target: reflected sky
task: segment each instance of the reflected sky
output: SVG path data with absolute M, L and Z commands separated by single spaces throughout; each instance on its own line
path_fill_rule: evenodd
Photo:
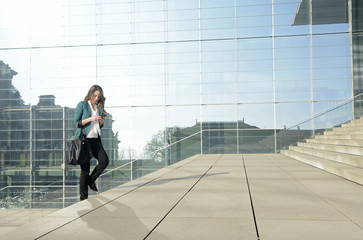
M 115 119 L 114 128 L 129 146 L 137 146 L 138 150 L 159 130 L 176 125 L 181 127 L 194 125 L 195 121 L 234 121 L 243 119 L 260 128 L 280 128 L 314 112 L 314 101 L 334 103 L 351 97 L 351 78 L 349 25 L 345 23 L 333 24 L 291 26 L 300 0 L 275 0 L 272 7 L 271 1 L 213 0 L 126 1 L 116 0 L 90 2 L 83 0 L 37 0 L 33 1 L 19 0 L 0 0 L 0 59 L 18 73 L 13 79 L 13 83 L 20 92 L 26 104 L 37 105 L 40 95 L 54 94 L 57 105 L 73 107 L 83 98 L 90 86 L 96 83 L 104 88 L 108 106 Z

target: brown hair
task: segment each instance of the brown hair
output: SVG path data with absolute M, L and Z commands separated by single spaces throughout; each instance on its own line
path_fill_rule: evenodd
M 98 85 L 92 85 L 84 99 L 85 101 L 89 101 L 92 98 L 95 91 L 99 91 L 100 93 L 100 98 L 98 102 L 97 103 L 97 108 L 99 109 L 103 108 L 103 111 L 106 112 L 104 109 L 106 97 L 105 99 L 104 94 L 102 88 Z M 104 113 L 103 115 L 105 115 Z

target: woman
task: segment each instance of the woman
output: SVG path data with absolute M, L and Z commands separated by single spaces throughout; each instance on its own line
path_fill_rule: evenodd
M 80 136 L 83 127 L 86 137 L 87 135 L 87 141 L 91 147 L 93 156 L 98 160 L 98 165 L 94 169 L 90 175 L 90 162 L 80 165 L 81 169 L 80 182 L 80 199 L 81 201 L 88 198 L 88 186 L 94 191 L 98 191 L 95 181 L 108 165 L 109 161 L 108 157 L 103 147 L 101 140 L 101 132 L 106 114 L 104 109 L 105 99 L 102 88 L 98 85 L 94 85 L 89 89 L 88 93 L 83 101 L 79 102 L 75 110 L 74 117 L 74 124 L 78 126 L 75 133 L 75 137 Z

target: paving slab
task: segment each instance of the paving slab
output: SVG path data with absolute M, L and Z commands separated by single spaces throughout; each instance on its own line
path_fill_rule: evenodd
M 20 226 L 33 221 L 39 218 L 41 218 L 59 210 L 60 209 L 0 209 L 0 236 L 2 236 L 11 231 L 16 229 Z
M 362 200 L 363 186 L 346 180 L 337 176 L 300 162 L 291 159 L 281 155 L 267 155 L 259 157 L 255 156 L 244 155 L 251 191 L 257 221 L 258 229 L 261 239 L 307 239 L 311 240 L 318 239 L 362 239 L 363 234 L 362 227 L 363 205 Z M 271 162 L 268 166 L 264 165 L 267 159 Z M 276 167 L 271 166 L 272 162 Z M 272 172 L 267 174 L 267 170 Z
M 268 219 L 258 220 L 260 236 L 260 239 L 265 240 L 361 240 L 363 235 L 362 234 L 362 229 L 356 225 L 348 221 L 322 221 L 300 220 Z
M 197 155 L 105 192 L 101 193 L 81 202 L 42 217 L 14 229 L 7 229 L 0 233 L 0 239 L 131 239 L 143 239 L 164 240 L 168 239 L 193 240 L 245 239 L 249 240 L 258 239 L 264 240 L 305 239 L 353 240 L 363 238 L 363 186 L 346 180 L 316 168 L 279 154 L 216 154 L 214 155 Z
M 158 240 L 160 239 L 158 235 L 161 234 L 169 239 L 178 240 L 222 240 L 226 239 L 231 240 L 257 240 L 257 238 L 255 230 L 251 224 L 250 220 L 243 219 L 223 218 L 177 218 L 171 217 L 161 223 L 160 226 L 147 237 L 148 240 Z

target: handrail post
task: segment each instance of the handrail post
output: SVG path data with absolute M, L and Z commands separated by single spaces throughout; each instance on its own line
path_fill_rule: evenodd
M 134 159 L 130 158 L 130 181 L 134 180 L 133 179 L 133 160 Z

